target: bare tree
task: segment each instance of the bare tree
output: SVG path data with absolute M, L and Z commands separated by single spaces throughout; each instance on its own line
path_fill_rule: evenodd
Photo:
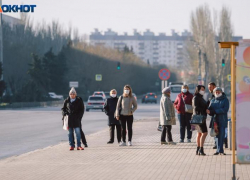
M 217 11 L 213 11 L 213 17 L 211 11 L 208 6 L 209 5 L 204 5 L 197 8 L 191 15 L 191 29 L 192 37 L 191 41 L 187 42 L 186 48 L 190 59 L 190 63 L 194 66 L 193 69 L 197 68 L 196 62 L 198 58 L 197 48 L 201 51 L 202 65 L 201 69 L 204 80 L 204 84 L 207 84 L 207 82 L 213 80 L 217 80 L 217 84 L 221 86 L 225 79 L 226 74 L 230 71 L 230 64 L 228 61 L 231 53 L 227 50 L 219 50 L 218 45 L 218 41 L 230 41 L 232 38 L 232 26 L 230 18 L 231 14 L 227 7 L 223 7 L 219 14 L 219 22 L 218 20 Z M 225 59 L 226 63 L 226 67 L 222 68 L 221 65 L 221 59 Z M 192 48 L 196 45 L 197 49 Z

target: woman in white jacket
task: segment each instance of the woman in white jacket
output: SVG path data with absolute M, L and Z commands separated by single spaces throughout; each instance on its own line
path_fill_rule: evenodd
M 172 102 L 170 98 L 170 87 L 167 87 L 162 90 L 162 95 L 160 103 L 160 125 L 162 125 L 162 130 L 161 141 L 161 145 L 165 144 L 169 144 L 174 145 L 177 143 L 173 142 L 171 131 L 172 127 L 172 125 L 176 125 L 175 112 L 175 110 Z M 168 142 L 166 142 L 166 132 L 167 134 Z

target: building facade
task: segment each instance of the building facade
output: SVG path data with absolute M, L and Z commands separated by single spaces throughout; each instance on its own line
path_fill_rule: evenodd
M 174 67 L 178 67 L 182 65 L 186 61 L 185 54 L 184 49 L 183 49 L 185 41 L 189 38 L 191 34 L 187 31 L 184 31 L 180 36 L 172 29 L 172 35 L 168 36 L 164 33 L 160 33 L 159 35 L 155 35 L 154 33 L 149 30 L 147 30 L 141 34 L 134 30 L 134 35 L 129 35 L 126 33 L 123 35 L 119 35 L 115 32 L 110 29 L 108 29 L 103 35 L 98 29 L 94 29 L 96 30 L 90 35 L 90 44 L 94 46 L 103 46 L 115 49 L 117 49 L 122 51 L 126 45 L 129 49 L 133 49 L 133 52 L 145 62 L 149 62 L 152 65 L 166 64 L 166 65 Z

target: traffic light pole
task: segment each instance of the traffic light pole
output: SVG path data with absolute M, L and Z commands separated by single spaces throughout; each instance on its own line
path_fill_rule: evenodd
M 202 84 L 201 79 L 202 81 L 201 74 L 201 51 L 199 47 L 198 54 L 199 62 L 198 75 L 198 85 L 201 85 Z

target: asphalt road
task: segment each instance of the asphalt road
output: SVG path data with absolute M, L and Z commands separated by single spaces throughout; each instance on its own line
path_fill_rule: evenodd
M 62 107 L 49 107 L 45 108 L 34 108 L 30 109 L 8 110 L 0 110 L 0 159 L 16 155 L 18 155 L 38 149 L 46 147 L 57 144 L 61 142 L 68 142 L 67 131 L 62 129 L 62 118 L 60 108 Z M 107 127 L 107 117 L 104 112 L 99 111 L 95 110 L 89 112 L 85 112 L 82 122 L 83 131 L 84 131 L 86 135 L 100 131 Z M 157 104 L 138 104 L 138 109 L 134 115 L 135 120 L 142 119 L 146 119 L 155 117 L 159 117 L 159 100 Z M 88 144 L 90 147 L 91 145 L 89 142 Z

